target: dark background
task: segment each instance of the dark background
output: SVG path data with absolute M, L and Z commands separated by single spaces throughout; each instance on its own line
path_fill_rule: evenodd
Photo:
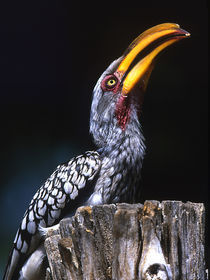
M 205 1 L 170 1 L 166 2 L 154 1 L 159 3 L 140 1 L 91 2 L 79 1 L 75 3 L 68 1 L 7 1 L 0 9 L 0 99 L 1 163 L 0 202 L 1 220 L 0 243 L 0 263 L 2 272 L 18 226 L 26 208 L 34 193 L 41 184 L 52 172 L 57 165 L 68 160 L 73 156 L 94 148 L 89 135 L 89 118 L 92 90 L 100 75 L 113 60 L 120 56 L 133 39 L 146 29 L 154 25 L 165 22 L 175 22 L 192 34 L 191 38 L 180 42 L 168 48 L 158 60 L 150 80 L 145 99 L 141 120 L 146 140 L 147 151 L 142 172 L 142 202 L 147 199 L 165 200 L 167 199 L 207 203 L 207 35 L 207 9 Z

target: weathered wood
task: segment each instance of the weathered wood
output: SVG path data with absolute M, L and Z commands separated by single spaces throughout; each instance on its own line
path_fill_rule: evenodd
M 140 254 L 140 250 L 142 243 L 140 235 L 140 220 L 139 218 L 142 211 L 142 205 L 133 205 L 119 204 L 116 211 L 114 216 L 113 233 L 113 251 L 112 274 L 112 279 L 120 279 L 124 280 L 129 279 L 136 279 L 137 277 L 139 258 Z
M 55 231 L 49 231 L 45 244 L 50 269 L 47 270 L 46 279 L 61 280 L 65 279 L 80 280 L 112 280 L 206 280 L 205 266 L 204 245 L 205 212 L 203 203 L 184 203 L 177 201 L 164 201 L 161 203 L 157 201 L 147 201 L 143 204 L 126 204 L 106 205 L 90 207 L 79 207 L 74 217 L 63 219 L 60 223 L 59 228 Z
M 69 276 L 70 273 L 69 272 L 62 262 L 62 260 L 58 246 L 58 243 L 60 239 L 60 236 L 58 235 L 54 235 L 49 238 L 46 239 L 45 243 L 45 247 L 48 248 L 47 253 L 48 259 L 50 266 L 52 277 L 52 279 L 61 279 L 66 280 L 70 279 Z

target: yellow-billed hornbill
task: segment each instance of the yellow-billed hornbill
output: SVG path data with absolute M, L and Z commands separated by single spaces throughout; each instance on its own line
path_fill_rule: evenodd
M 42 279 L 42 265 L 46 257 L 43 241 L 48 227 L 58 224 L 61 219 L 67 215 L 73 215 L 78 207 L 84 205 L 93 205 L 107 203 L 127 202 L 132 203 L 138 200 L 140 173 L 145 152 L 144 138 L 139 120 L 142 101 L 144 92 L 153 67 L 154 61 L 159 52 L 175 42 L 191 35 L 176 24 L 170 23 L 165 23 L 153 27 L 138 36 L 130 45 L 123 55 L 112 63 L 100 77 L 94 89 L 91 109 L 90 124 L 90 131 L 97 147 L 97 151 L 89 151 L 72 159 L 66 163 L 58 166 L 54 172 L 38 190 L 30 203 L 17 232 L 4 276 L 5 280 L 25 279 L 29 280 L 36 279 Z

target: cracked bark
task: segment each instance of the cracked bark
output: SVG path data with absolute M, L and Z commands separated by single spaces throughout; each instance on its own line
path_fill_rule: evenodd
M 63 219 L 60 223 L 59 229 L 55 231 L 50 231 L 45 241 L 45 247 L 50 268 L 47 269 L 46 280 L 59 280 L 63 279 L 82 280 L 110 280 L 194 280 L 196 279 L 203 280 L 207 279 L 205 268 L 204 245 L 205 214 L 204 205 L 201 203 L 184 203 L 177 201 L 164 201 L 161 203 L 157 201 L 147 201 L 143 204 L 115 204 L 89 207 L 79 207 L 74 217 Z

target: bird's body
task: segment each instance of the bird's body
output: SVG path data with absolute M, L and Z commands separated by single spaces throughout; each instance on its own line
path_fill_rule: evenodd
M 113 62 L 102 75 L 98 81 L 94 89 L 90 121 L 90 130 L 97 147 L 96 151 L 91 151 L 87 152 L 82 155 L 75 157 L 65 164 L 59 166 L 41 187 L 34 196 L 25 213 L 16 236 L 5 273 L 4 280 L 15 280 L 20 279 L 31 280 L 42 279 L 44 276 L 43 264 L 45 263 L 45 253 L 43 242 L 47 228 L 58 224 L 61 219 L 68 215 L 73 215 L 78 207 L 84 205 L 94 205 L 107 203 L 128 202 L 132 203 L 138 201 L 140 188 L 139 190 L 140 173 L 145 152 L 144 138 L 141 130 L 141 126 L 139 120 L 139 113 L 142 105 L 139 101 L 144 92 L 148 77 L 151 71 L 149 66 L 148 70 L 142 74 L 142 85 L 138 88 L 130 85 L 130 80 L 125 77 L 130 62 L 126 62 L 128 55 L 126 54 Z M 130 52 L 134 49 L 139 46 L 138 39 L 129 50 Z M 172 27 L 178 32 L 178 27 L 174 25 Z M 163 30 L 170 30 L 168 26 Z

